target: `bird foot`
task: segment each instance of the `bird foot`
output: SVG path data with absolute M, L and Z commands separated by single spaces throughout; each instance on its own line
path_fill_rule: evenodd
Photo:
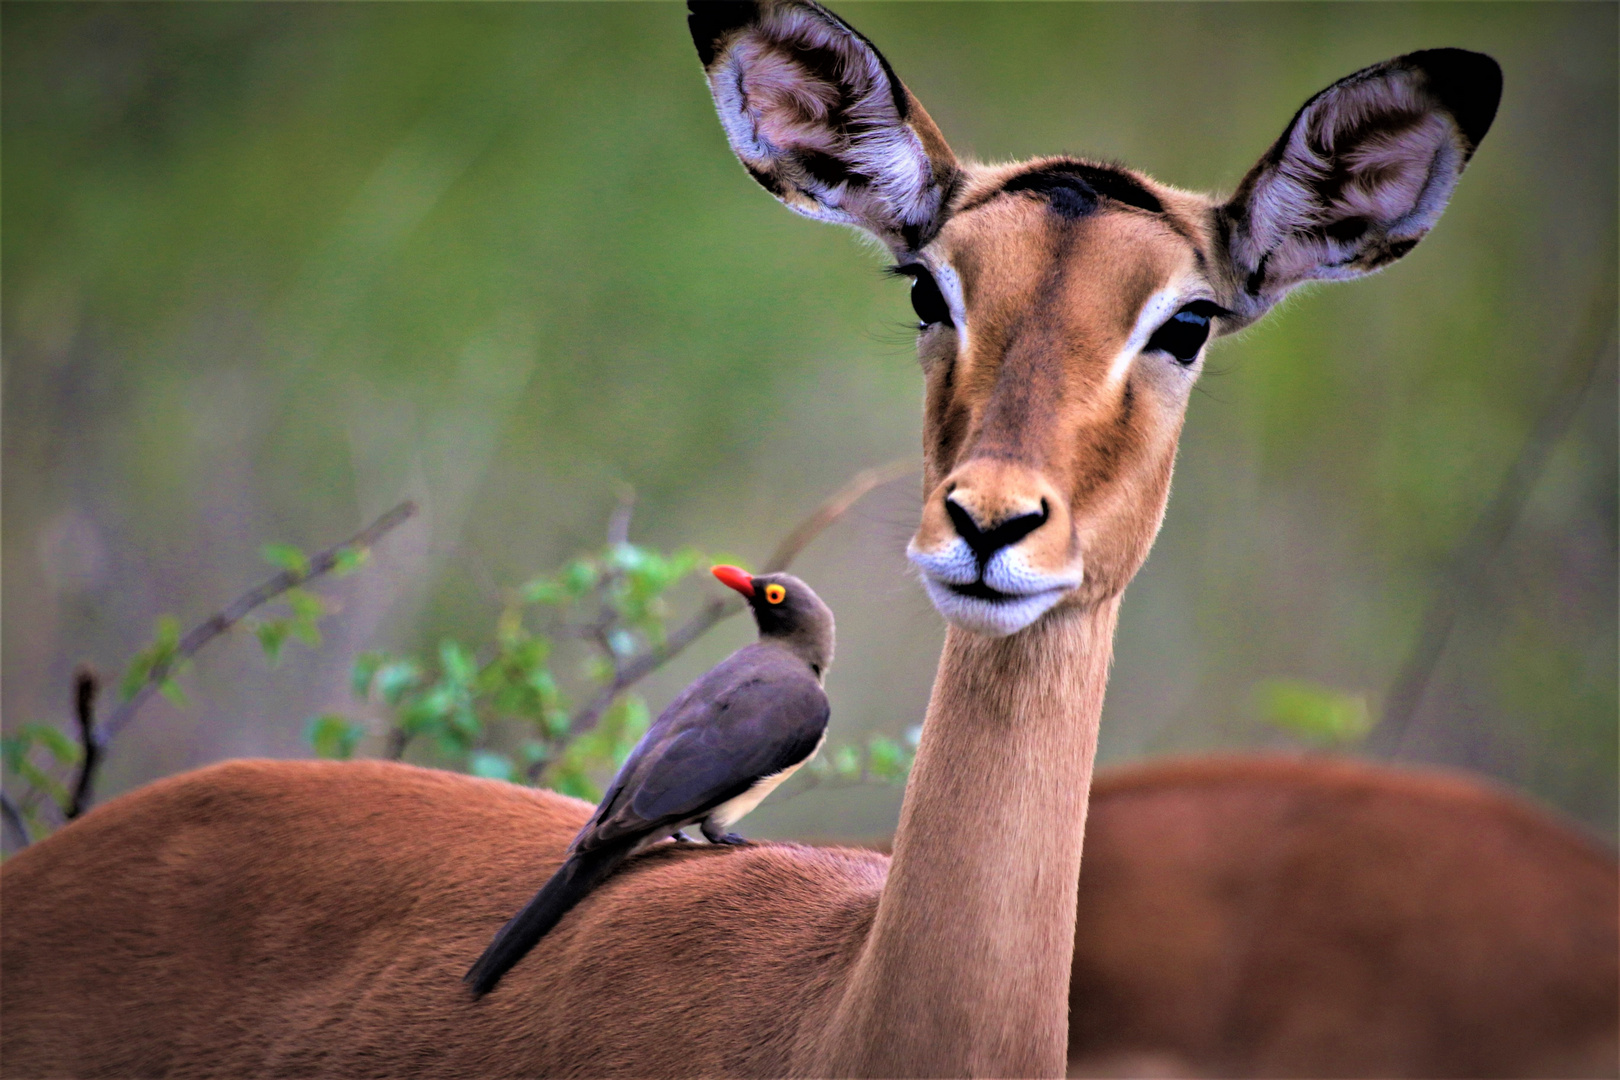
M 729 832 L 719 836 L 710 836 L 708 838 L 711 843 L 732 846 L 746 844 L 747 842 L 746 838 L 734 832 Z
M 670 839 L 679 843 L 693 843 L 692 839 L 685 834 L 684 831 L 678 830 L 671 835 Z

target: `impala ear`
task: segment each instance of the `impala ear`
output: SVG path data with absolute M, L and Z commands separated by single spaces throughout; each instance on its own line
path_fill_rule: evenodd
M 1491 57 L 1455 48 L 1415 52 L 1355 73 L 1316 95 L 1302 107 L 1278 141 L 1247 175 L 1230 201 L 1216 211 L 1217 233 L 1225 242 L 1235 300 L 1227 304 L 1244 323 L 1257 317 L 1295 286 L 1312 279 L 1341 280 L 1375 271 L 1409 251 L 1438 220 L 1466 164 L 1494 120 L 1503 84 L 1500 68 Z
M 865 38 L 825 8 L 807 0 L 764 0 L 745 2 L 690 1 L 689 25 L 729 144 L 753 177 L 790 208 L 812 218 L 862 227 L 899 255 L 926 245 L 942 225 L 945 205 L 959 172 L 956 160 L 930 118 L 892 72 L 886 60 Z

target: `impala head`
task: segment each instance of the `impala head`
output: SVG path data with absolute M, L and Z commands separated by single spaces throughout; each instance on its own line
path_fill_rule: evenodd
M 833 13 L 806 0 L 694 3 L 689 23 L 729 142 L 754 178 L 799 214 L 862 228 L 890 249 L 898 272 L 911 278 L 925 381 L 924 510 L 908 551 L 940 613 L 961 627 L 995 636 L 1017 632 L 1059 605 L 1088 605 L 1121 592 L 1145 558 L 1164 511 L 1179 432 L 1207 339 L 1248 325 L 1301 282 L 1352 278 L 1378 269 L 1409 251 L 1434 224 L 1496 111 L 1501 73 L 1491 58 L 1451 48 L 1414 53 L 1357 72 L 1309 99 L 1229 199 L 1179 191 L 1126 168 L 1060 156 L 991 167 L 960 160 L 874 47 Z

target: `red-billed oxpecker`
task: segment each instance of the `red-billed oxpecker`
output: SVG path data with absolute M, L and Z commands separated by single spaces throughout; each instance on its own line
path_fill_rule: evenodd
M 734 566 L 715 566 L 712 571 L 719 580 L 748 599 L 759 630 L 759 640 L 739 650 L 690 685 L 662 713 L 628 757 L 598 807 L 571 844 L 561 866 L 527 905 L 503 927 L 464 978 L 476 997 L 485 994 L 576 904 L 610 875 L 627 858 L 696 824 L 711 844 L 743 843 L 730 828 L 813 756 L 824 742 L 830 707 L 821 682 L 835 649 L 833 613 L 805 583 L 788 573 L 753 576 Z

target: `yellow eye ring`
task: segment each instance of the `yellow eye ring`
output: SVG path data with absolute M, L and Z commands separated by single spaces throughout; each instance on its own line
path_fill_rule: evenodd
M 772 583 L 766 586 L 764 592 L 765 597 L 768 602 L 773 605 L 782 603 L 785 599 L 786 595 L 786 588 L 780 584 Z

